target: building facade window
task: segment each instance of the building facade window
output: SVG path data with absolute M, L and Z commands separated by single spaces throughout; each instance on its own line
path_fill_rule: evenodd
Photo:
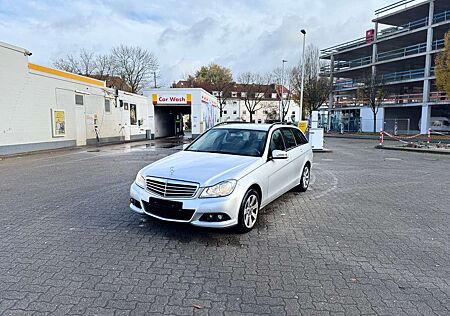
M 263 98 L 264 97 L 264 93 L 255 93 L 255 98 Z
M 227 114 L 227 110 L 225 110 L 224 109 L 223 114 Z
M 246 114 L 246 110 L 243 110 L 243 114 L 245 115 Z
M 244 98 L 248 95 L 247 94 L 246 92 L 241 92 L 241 97 Z
M 75 104 L 78 105 L 84 105 L 84 96 L 79 94 L 75 94 Z
M 272 93 L 272 98 L 275 99 L 277 98 L 277 93 Z
M 111 112 L 111 108 L 110 101 L 109 99 L 105 99 L 105 111 L 106 113 L 110 113 Z
M 237 113 L 236 109 L 235 111 L 234 109 L 233 114 L 236 115 Z
M 234 98 L 236 98 L 238 94 L 237 92 L 231 92 L 231 96 Z

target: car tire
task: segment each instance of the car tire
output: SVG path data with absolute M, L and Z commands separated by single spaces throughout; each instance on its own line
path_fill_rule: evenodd
M 304 168 L 303 168 L 300 180 L 300 184 L 296 187 L 297 191 L 301 192 L 305 192 L 308 189 L 310 181 L 310 166 L 307 162 L 307 164 L 305 164 Z
M 260 203 L 260 199 L 259 195 L 257 191 L 253 189 L 249 189 L 246 193 L 242 201 L 239 212 L 238 218 L 237 231 L 240 233 L 245 233 L 251 231 L 254 227 L 257 221 L 259 213 Z

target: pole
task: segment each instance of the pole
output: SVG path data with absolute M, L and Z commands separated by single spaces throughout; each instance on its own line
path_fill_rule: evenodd
M 154 78 L 154 88 L 156 89 L 157 88 L 156 77 L 156 72 L 153 72 Z
M 430 145 L 431 133 L 431 128 L 428 128 L 427 137 L 427 145 L 429 146 Z
M 284 122 L 284 109 L 283 95 L 284 87 L 284 65 L 287 61 L 283 59 L 282 62 L 282 71 L 281 75 L 280 100 L 280 122 Z
M 303 103 L 304 85 L 304 81 L 305 63 L 305 48 L 306 36 L 306 32 L 305 30 L 301 30 L 301 32 L 303 35 L 303 43 L 302 62 L 301 81 L 301 86 L 300 105 L 300 122 L 302 119 Z
M 379 146 L 382 146 L 383 144 L 383 130 L 381 127 L 380 131 L 379 142 Z

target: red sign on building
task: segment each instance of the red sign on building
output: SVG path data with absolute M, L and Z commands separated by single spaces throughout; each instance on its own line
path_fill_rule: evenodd
M 375 31 L 374 29 L 370 29 L 366 31 L 366 43 L 370 43 L 374 41 Z

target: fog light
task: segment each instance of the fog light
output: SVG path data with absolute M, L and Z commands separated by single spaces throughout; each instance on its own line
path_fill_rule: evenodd
M 200 218 L 199 220 L 201 221 L 214 222 L 219 222 L 229 220 L 231 219 L 227 214 L 223 213 L 211 213 L 209 214 L 203 214 Z
M 134 205 L 136 207 L 140 209 L 141 209 L 141 205 L 140 202 L 132 198 L 130 198 L 130 203 Z

